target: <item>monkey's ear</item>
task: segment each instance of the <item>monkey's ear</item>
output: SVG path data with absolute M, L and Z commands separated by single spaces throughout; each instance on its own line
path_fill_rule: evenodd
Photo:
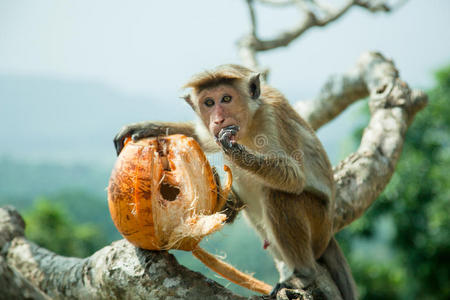
M 191 95 L 189 94 L 187 94 L 181 97 L 182 98 L 190 105 L 193 110 L 195 110 L 195 107 L 193 101 L 191 99 Z
M 258 99 L 260 95 L 260 73 L 258 73 L 250 77 L 249 82 L 249 93 L 252 99 Z

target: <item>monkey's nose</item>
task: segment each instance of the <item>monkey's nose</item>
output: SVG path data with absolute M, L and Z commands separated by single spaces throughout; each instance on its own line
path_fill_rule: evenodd
M 218 119 L 214 120 L 214 123 L 217 125 L 223 124 L 225 120 L 223 117 L 222 119 Z

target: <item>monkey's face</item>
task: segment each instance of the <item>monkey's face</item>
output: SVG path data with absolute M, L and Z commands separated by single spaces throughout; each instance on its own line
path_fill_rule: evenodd
M 247 125 L 249 119 L 248 112 L 249 114 L 247 99 L 241 95 L 237 89 L 229 85 L 219 85 L 219 86 L 203 90 L 197 95 L 198 102 L 198 106 L 201 118 L 205 125 L 213 136 L 217 137 L 221 129 L 233 125 L 237 125 L 240 129 L 236 135 L 236 136 L 231 139 L 237 141 L 245 136 Z

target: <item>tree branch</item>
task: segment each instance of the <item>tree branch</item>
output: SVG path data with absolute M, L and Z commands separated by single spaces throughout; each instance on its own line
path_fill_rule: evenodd
M 355 0 L 348 1 L 344 6 L 337 9 L 331 10 L 324 12 L 325 16 L 326 17 L 320 18 L 310 10 L 304 9 L 305 19 L 292 28 L 281 33 L 276 37 L 272 39 L 264 40 L 255 39 L 254 43 L 252 45 L 255 51 L 265 51 L 275 49 L 275 48 L 288 46 L 291 42 L 300 36 L 309 29 L 313 27 L 322 27 L 336 20 L 346 13 L 352 6 L 359 6 L 370 10 L 371 11 L 378 11 L 371 8 L 368 3 Z
M 389 12 L 393 9 L 387 5 L 385 0 L 374 1 L 368 0 L 349 0 L 346 4 L 339 8 L 327 8 L 315 1 L 281 1 L 259 0 L 261 3 L 283 6 L 287 6 L 295 4 L 305 17 L 295 26 L 280 33 L 275 38 L 263 40 L 259 38 L 257 34 L 256 14 L 250 0 L 246 0 L 249 6 L 252 28 L 251 33 L 244 36 L 238 42 L 239 53 L 244 64 L 252 69 L 259 70 L 256 55 L 259 52 L 270 50 L 281 47 L 286 47 L 293 41 L 298 38 L 308 30 L 314 27 L 323 27 L 342 17 L 351 7 L 356 6 L 366 9 L 371 12 Z M 404 0 L 402 0 L 398 3 L 404 3 Z M 401 5 L 396 5 L 395 8 L 399 7 Z M 305 2 L 310 2 L 308 6 Z
M 256 0 L 259 2 L 263 4 L 280 7 L 291 6 L 291 5 L 295 4 L 301 0 Z
M 375 200 L 383 190 L 389 181 L 393 173 L 402 149 L 405 134 L 415 114 L 427 104 L 427 97 L 422 91 L 413 91 L 399 78 L 397 70 L 392 62 L 378 53 L 369 52 L 362 55 L 355 67 L 343 75 L 331 77 L 325 85 L 317 98 L 310 101 L 298 102 L 294 106 L 299 113 L 316 129 L 333 119 L 352 103 L 362 98 L 370 97 L 369 103 L 371 114 L 371 119 L 364 132 L 359 149 L 341 162 L 334 170 L 334 177 L 337 184 L 335 226 L 336 232 L 360 217 Z
M 253 4 L 253 0 L 246 0 L 247 5 L 251 24 L 250 27 L 250 33 L 243 38 L 238 42 L 239 46 L 239 54 L 242 60 L 245 61 L 247 66 L 254 70 L 259 70 L 259 64 L 256 57 L 256 53 L 252 46 L 253 40 L 257 35 L 256 15 Z

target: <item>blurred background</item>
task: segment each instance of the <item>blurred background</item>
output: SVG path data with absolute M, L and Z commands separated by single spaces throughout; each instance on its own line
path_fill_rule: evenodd
M 110 219 L 105 189 L 116 157 L 112 141 L 116 132 L 125 124 L 145 120 L 192 120 L 194 116 L 189 107 L 179 97 L 182 92 L 179 88 L 193 73 L 224 63 L 240 63 L 235 42 L 249 31 L 250 22 L 244 0 L 189 1 L 116 1 L 2 0 L 0 8 L 0 205 L 14 205 L 25 216 L 29 238 L 60 254 L 83 257 L 120 238 Z M 430 104 L 417 118 L 408 133 L 401 160 L 389 186 L 365 216 L 340 233 L 339 238 L 349 259 L 362 299 L 448 299 L 450 295 L 449 273 L 450 237 L 450 181 L 447 176 L 450 165 L 450 56 L 450 0 L 410 0 L 391 13 L 372 13 L 356 7 L 327 27 L 311 29 L 287 47 L 266 52 L 258 56 L 262 66 L 270 68 L 270 83 L 281 90 L 292 103 L 314 97 L 330 75 L 344 72 L 353 66 L 362 52 L 375 49 L 394 61 L 402 78 L 411 86 L 429 91 Z M 202 242 L 202 246 L 238 267 L 272 284 L 276 283 L 278 276 L 271 259 L 254 233 L 241 217 L 236 223 Z M 367 103 L 360 101 L 318 132 L 334 165 L 357 148 L 362 129 L 368 120 Z M 297 11 L 267 6 L 257 5 L 260 36 L 270 37 L 298 21 Z M 216 280 L 243 295 L 250 295 L 247 291 L 227 282 L 205 268 L 188 253 L 173 251 L 181 263 Z

